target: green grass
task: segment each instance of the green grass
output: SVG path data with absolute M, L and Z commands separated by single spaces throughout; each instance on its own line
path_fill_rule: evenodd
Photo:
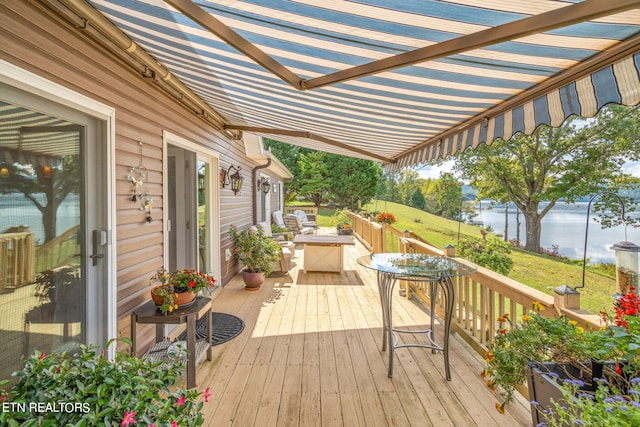
M 456 221 L 443 218 L 404 205 L 382 201 L 374 202 L 362 207 L 370 211 L 385 211 L 393 213 L 397 220 L 392 226 L 399 230 L 410 230 L 436 246 L 440 248 L 450 244 L 456 247 L 458 240 L 458 229 L 460 225 L 460 240 L 470 237 L 481 237 L 480 227 L 467 224 L 460 224 Z M 562 285 L 577 286 L 582 283 L 582 267 L 581 262 L 571 261 L 545 255 L 537 254 L 514 248 L 512 254 L 514 266 L 508 276 L 517 281 L 553 296 L 553 289 Z M 610 308 L 612 303 L 612 295 L 615 291 L 615 278 L 604 274 L 605 269 L 594 266 L 588 266 L 585 281 L 585 288 L 579 290 L 581 294 L 581 308 L 597 314 L 601 310 L 606 310 Z M 322 226 L 331 226 L 331 217 L 336 211 L 328 208 L 321 208 L 318 217 L 318 223 Z

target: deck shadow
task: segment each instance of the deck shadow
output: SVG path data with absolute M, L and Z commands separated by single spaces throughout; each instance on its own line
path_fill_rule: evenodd
M 358 271 L 354 270 L 345 270 L 341 273 L 311 272 L 298 272 L 298 275 L 296 283 L 299 285 L 315 285 L 356 286 L 363 286 L 365 285 L 363 281 L 360 277 Z

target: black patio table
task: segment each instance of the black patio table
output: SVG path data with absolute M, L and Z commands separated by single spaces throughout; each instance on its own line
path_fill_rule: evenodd
M 407 253 L 380 253 L 358 258 L 357 262 L 366 268 L 377 270 L 379 295 L 381 300 L 383 319 L 383 338 L 382 351 L 386 351 L 389 342 L 388 377 L 392 378 L 393 372 L 394 349 L 404 347 L 423 347 L 443 351 L 446 379 L 451 380 L 449 360 L 449 339 L 451 322 L 455 299 L 455 288 L 453 278 L 473 273 L 477 268 L 459 262 L 449 257 L 425 254 Z M 392 293 L 398 279 L 419 282 L 428 282 L 430 287 L 431 323 L 429 329 L 416 331 L 412 330 L 394 329 L 392 321 Z M 434 314 L 436 298 L 438 289 L 442 291 L 445 305 L 444 332 L 444 340 L 443 345 L 437 344 L 434 339 Z M 398 344 L 398 333 L 423 333 L 427 335 L 429 343 L 414 343 Z

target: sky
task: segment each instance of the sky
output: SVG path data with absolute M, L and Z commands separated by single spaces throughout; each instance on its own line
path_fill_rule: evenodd
M 441 172 L 450 172 L 453 165 L 453 161 L 448 161 L 439 166 L 426 165 L 416 170 L 421 178 L 439 178 Z M 631 161 L 623 165 L 623 171 L 632 175 L 640 178 L 640 162 L 632 162 Z

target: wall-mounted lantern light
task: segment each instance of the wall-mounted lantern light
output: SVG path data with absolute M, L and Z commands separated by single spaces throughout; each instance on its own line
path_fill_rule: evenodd
M 263 193 L 268 194 L 271 188 L 271 186 L 270 179 L 268 178 L 263 177 L 257 182 L 258 190 L 262 189 Z
M 220 174 L 220 179 L 221 187 L 224 188 L 229 185 L 236 196 L 240 192 L 244 179 L 243 175 L 240 173 L 241 167 L 231 165 L 227 170 L 221 169 Z

